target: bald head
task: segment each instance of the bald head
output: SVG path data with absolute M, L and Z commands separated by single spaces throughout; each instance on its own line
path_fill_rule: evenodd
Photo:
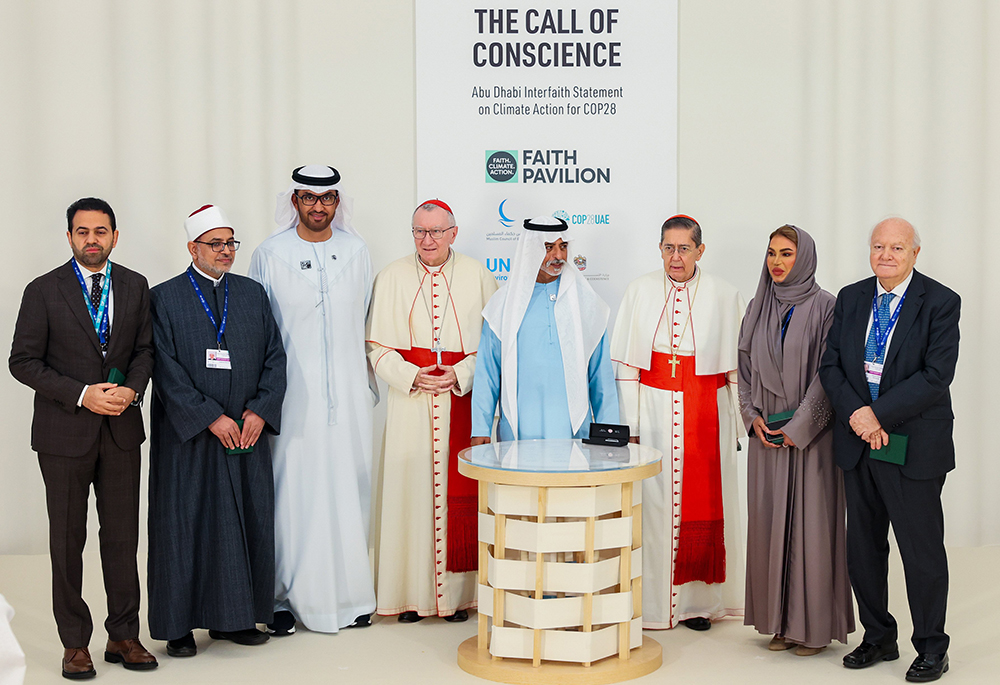
M 900 217 L 891 217 L 880 222 L 873 228 L 870 238 L 870 264 L 882 287 L 889 291 L 904 281 L 911 273 L 920 250 L 919 235 L 913 225 Z

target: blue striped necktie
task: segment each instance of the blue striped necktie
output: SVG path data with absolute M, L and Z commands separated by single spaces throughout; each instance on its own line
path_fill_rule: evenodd
M 889 325 L 891 300 L 896 296 L 892 293 L 887 293 L 879 297 L 878 314 L 878 326 L 872 325 L 867 340 L 865 350 L 865 362 L 883 363 L 887 349 L 888 344 L 881 350 L 881 354 L 876 354 L 878 350 L 877 341 L 885 332 Z M 872 401 L 877 400 L 879 393 L 879 384 L 868 382 Z

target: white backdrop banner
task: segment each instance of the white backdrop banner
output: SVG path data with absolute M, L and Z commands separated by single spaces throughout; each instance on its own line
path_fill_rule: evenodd
M 607 5 L 578 3 L 510 2 L 489 8 L 454 0 L 416 0 L 417 199 L 441 198 L 453 208 L 460 230 L 456 248 L 484 262 L 502 284 L 506 279 L 524 218 L 550 214 L 567 220 L 572 233 L 569 258 L 615 311 L 629 281 L 661 264 L 657 248 L 659 224 L 675 211 L 677 182 L 677 1 L 630 0 Z

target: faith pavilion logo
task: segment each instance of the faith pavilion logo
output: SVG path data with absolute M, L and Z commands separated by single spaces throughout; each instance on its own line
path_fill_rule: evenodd
M 486 183 L 518 183 L 518 165 L 517 158 L 518 150 L 487 150 L 486 154 Z
M 582 255 L 578 255 L 573 258 L 573 262 L 580 272 L 584 271 L 587 267 L 587 260 L 586 256 Z

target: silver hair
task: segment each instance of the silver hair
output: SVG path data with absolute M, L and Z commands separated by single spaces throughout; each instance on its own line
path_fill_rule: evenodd
M 912 248 L 919 248 L 921 244 L 920 235 L 915 226 L 911 222 L 896 215 L 889 215 L 878 222 L 870 229 L 868 240 L 869 246 L 871 244 L 875 229 L 886 221 L 894 219 L 897 220 L 902 221 L 909 225 L 913 233 L 913 239 Z
M 431 211 L 439 209 L 445 212 L 448 218 L 449 223 L 453 226 L 456 225 L 455 217 L 452 213 L 436 204 L 435 203 L 427 202 L 417 207 L 414 211 L 411 217 L 411 224 L 412 222 L 412 216 L 415 216 L 417 212 L 422 210 L 427 211 Z

